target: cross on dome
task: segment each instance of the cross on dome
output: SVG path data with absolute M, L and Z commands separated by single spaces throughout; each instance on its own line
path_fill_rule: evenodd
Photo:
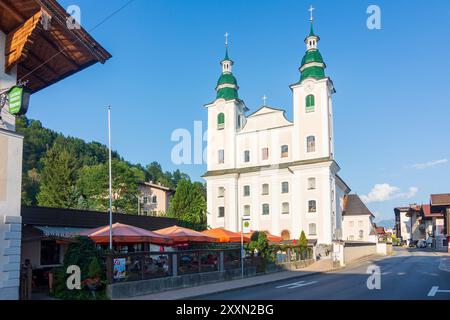
M 228 40 L 229 34 L 227 31 L 224 36 L 225 36 L 225 45 L 228 46 Z
M 313 11 L 316 9 L 311 5 L 309 9 L 307 10 L 310 11 L 310 21 L 312 22 L 314 19 L 313 15 Z

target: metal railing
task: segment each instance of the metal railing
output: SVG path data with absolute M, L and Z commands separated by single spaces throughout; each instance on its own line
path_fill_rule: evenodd
M 144 252 L 117 254 L 113 254 L 106 256 L 106 261 L 107 279 L 109 283 L 127 282 L 177 276 L 190 274 L 223 271 L 233 269 L 241 268 L 240 249 L 201 249 L 199 250 L 188 250 L 168 252 Z M 245 265 L 250 264 L 247 261 Z

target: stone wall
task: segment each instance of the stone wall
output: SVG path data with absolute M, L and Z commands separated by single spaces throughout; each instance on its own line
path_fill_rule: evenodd
M 21 219 L 20 212 L 21 190 L 22 162 L 22 153 L 23 137 L 11 131 L 0 129 L 0 233 L 0 300 L 15 300 L 19 298 L 20 263 L 21 245 Z
M 377 244 L 369 242 L 348 242 L 338 241 L 333 244 L 333 253 L 332 257 L 333 261 L 333 265 L 338 266 L 343 266 L 364 257 L 372 255 L 377 254 Z

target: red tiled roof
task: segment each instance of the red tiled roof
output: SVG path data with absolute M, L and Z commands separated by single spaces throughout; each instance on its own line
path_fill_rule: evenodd
M 422 207 L 423 213 L 425 218 L 434 217 L 443 217 L 444 215 L 442 211 L 437 211 L 433 210 L 433 207 L 427 204 L 426 205 L 422 205 Z
M 376 229 L 376 233 L 379 234 L 384 234 L 386 233 L 384 229 L 384 227 L 377 227 Z

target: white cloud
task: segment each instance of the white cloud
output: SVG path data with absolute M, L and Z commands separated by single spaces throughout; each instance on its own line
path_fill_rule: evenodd
M 419 170 L 428 168 L 433 167 L 437 165 L 445 164 L 448 163 L 448 159 L 439 159 L 441 160 L 436 160 L 423 163 L 418 163 L 411 166 L 411 168 L 418 169 L 420 169 Z
M 359 196 L 363 202 L 367 203 L 376 202 L 382 202 L 395 199 L 408 199 L 414 197 L 418 191 L 418 187 L 410 187 L 408 191 L 404 192 L 399 188 L 395 186 L 391 186 L 388 182 L 383 184 L 376 184 L 370 192 L 366 195 Z

